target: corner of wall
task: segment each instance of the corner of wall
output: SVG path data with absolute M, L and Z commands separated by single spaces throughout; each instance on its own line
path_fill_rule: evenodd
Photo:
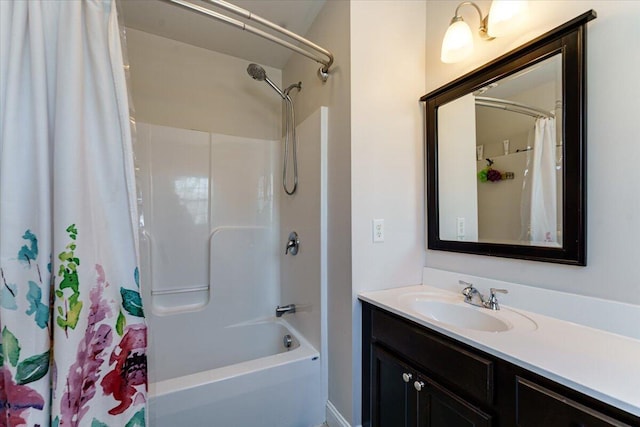
M 330 401 L 328 401 L 326 407 L 326 425 L 329 427 L 352 427 L 349 423 Z M 353 426 L 354 427 L 361 427 L 361 425 Z

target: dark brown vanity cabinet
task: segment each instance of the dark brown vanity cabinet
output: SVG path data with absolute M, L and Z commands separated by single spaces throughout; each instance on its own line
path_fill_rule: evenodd
M 463 399 L 454 393 L 432 381 L 428 377 L 419 375 L 418 382 L 420 389 L 418 393 L 418 421 L 417 425 L 423 427 L 489 427 L 493 425 L 492 421 L 492 417 Z
M 373 404 L 372 419 L 372 425 L 384 427 L 491 427 L 491 417 L 452 392 L 448 390 L 408 363 L 390 353 L 379 346 L 372 345 L 372 400 Z
M 372 415 L 372 425 L 383 427 L 491 427 L 491 417 L 434 381 L 409 364 L 374 344 L 372 348 L 372 383 L 374 383 L 372 400 L 374 403 Z
M 375 385 L 372 389 L 372 398 L 374 405 L 372 416 L 373 425 L 384 427 L 411 427 L 416 425 L 417 419 L 417 398 L 413 383 L 417 378 L 417 373 L 412 367 L 379 347 L 374 345 L 372 349 L 372 371 L 371 380 Z
M 560 394 L 527 379 L 516 377 L 517 426 L 522 427 L 555 426 L 585 426 L 594 427 L 627 426 L 631 425 L 640 426 L 640 420 L 636 419 L 633 425 L 619 421 L 564 395 Z
M 371 425 L 382 427 L 492 427 L 492 417 L 460 395 L 438 382 L 437 378 L 419 366 L 386 349 L 385 345 L 396 344 L 401 347 L 410 342 L 403 342 L 407 337 L 393 332 L 398 326 L 397 319 L 386 319 L 379 311 L 373 314 L 377 336 L 383 337 L 379 344 L 370 345 L 371 375 Z M 482 358 L 478 358 L 461 349 L 452 348 L 446 343 L 434 337 L 421 336 L 422 341 L 407 351 L 417 357 L 419 353 L 423 353 L 433 366 L 440 366 L 445 373 L 451 371 L 448 367 L 460 362 L 466 364 L 467 368 L 460 370 L 460 375 L 452 374 L 452 378 L 470 386 L 470 394 L 479 396 L 480 400 L 490 399 L 491 385 L 487 383 L 487 372 L 491 371 L 491 363 Z M 465 379 L 469 369 L 478 369 L 479 371 Z
M 363 427 L 580 427 L 629 426 L 640 427 L 640 418 L 570 389 L 538 375 L 367 303 L 363 303 Z

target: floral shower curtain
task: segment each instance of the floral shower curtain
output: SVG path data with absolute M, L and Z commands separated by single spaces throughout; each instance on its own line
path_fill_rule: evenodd
M 139 288 L 135 186 L 126 83 L 114 0 L 56 1 L 0 1 L 0 426 L 145 426 L 146 404 L 146 330 Z

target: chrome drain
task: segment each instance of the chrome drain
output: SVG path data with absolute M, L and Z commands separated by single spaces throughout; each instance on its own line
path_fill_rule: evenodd
M 292 345 L 292 338 L 290 334 L 286 334 L 283 338 L 283 344 L 285 348 L 289 349 Z

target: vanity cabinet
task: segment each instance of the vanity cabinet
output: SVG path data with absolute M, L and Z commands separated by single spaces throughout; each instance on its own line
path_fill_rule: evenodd
M 372 397 L 374 404 L 374 409 L 372 415 L 373 425 L 384 427 L 412 427 L 416 425 L 417 413 L 417 400 L 414 388 L 413 381 L 417 379 L 417 374 L 414 368 L 379 347 L 374 345 L 372 349 L 372 381 L 375 385 L 372 390 Z
M 372 373 L 374 410 L 372 415 L 373 425 L 384 427 L 491 427 L 491 417 L 452 392 L 442 386 L 410 364 L 388 352 L 375 344 L 372 349 L 373 368 Z
M 576 401 L 524 378 L 516 377 L 517 411 L 517 426 L 522 427 L 537 427 L 541 425 L 550 426 L 584 426 L 595 427 L 624 426 L 628 425 Z M 633 426 L 640 426 L 640 420 L 636 420 Z
M 541 427 L 563 427 L 640 426 L 640 418 L 561 385 L 541 376 L 363 301 L 363 427 Z

